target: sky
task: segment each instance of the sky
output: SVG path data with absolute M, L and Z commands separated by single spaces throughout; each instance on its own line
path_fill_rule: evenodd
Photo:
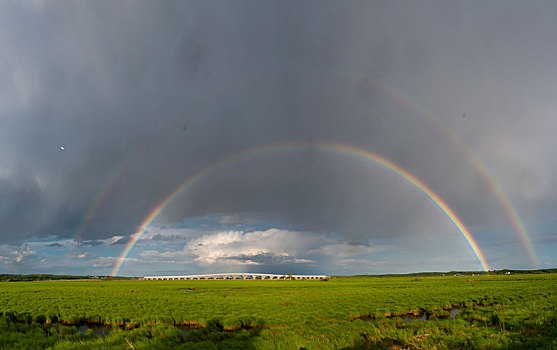
M 557 104 L 554 92 L 557 85 L 557 3 L 550 1 L 340 1 L 110 1 L 0 1 L 0 273 L 37 273 L 134 276 L 240 272 L 346 275 L 460 270 L 557 268 L 557 136 Z

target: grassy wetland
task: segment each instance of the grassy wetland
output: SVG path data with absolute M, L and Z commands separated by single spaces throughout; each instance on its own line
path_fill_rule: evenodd
M 557 349 L 557 274 L 530 275 L 362 278 L 333 278 L 328 281 L 307 280 L 283 281 L 239 280 L 210 281 L 198 280 L 176 281 L 65 281 L 1 282 L 0 287 L 0 349 L 44 348 L 63 349 L 87 348 L 126 349 L 163 349 L 171 347 L 189 349 L 485 349 Z

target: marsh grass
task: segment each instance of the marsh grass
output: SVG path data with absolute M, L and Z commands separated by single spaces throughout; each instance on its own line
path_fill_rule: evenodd
M 468 277 L 424 277 L 417 281 L 411 278 L 333 278 L 326 283 L 318 281 L 263 281 L 259 280 L 209 281 L 117 281 L 13 282 L 0 284 L 0 349 L 41 348 L 67 349 L 74 348 L 129 348 L 128 340 L 137 349 L 178 347 L 187 348 L 290 349 L 375 349 L 429 349 L 540 348 L 557 349 L 556 331 L 557 275 L 515 275 L 510 276 L 478 276 L 471 283 Z M 85 324 L 113 327 L 109 335 L 78 332 L 78 326 Z M 431 315 L 423 321 L 407 322 L 403 316 Z M 445 319 L 457 307 L 461 312 L 452 319 Z

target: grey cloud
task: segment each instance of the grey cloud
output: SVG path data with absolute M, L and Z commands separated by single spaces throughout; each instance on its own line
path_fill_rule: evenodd
M 167 235 L 157 234 L 152 237 L 151 236 L 151 240 L 156 241 L 162 241 L 167 242 L 184 240 L 184 237 L 179 235 Z
M 547 234 L 540 236 L 537 237 L 532 240 L 536 242 L 537 243 L 547 244 L 556 243 L 557 241 L 557 233 L 555 234 Z
M 52 244 L 47 244 L 44 246 L 50 247 L 54 247 L 56 248 L 63 247 L 63 245 L 59 243 L 50 243 Z
M 85 246 L 99 246 L 105 244 L 105 242 L 97 240 L 86 240 L 84 241 L 80 241 L 79 244 Z
M 555 169 L 555 104 L 550 94 L 556 81 L 555 54 L 553 4 L 538 12 L 521 3 L 433 4 L 271 2 L 197 3 L 168 1 L 161 3 L 139 1 L 127 4 L 88 2 L 51 2 L 46 6 L 8 2 L 0 5 L 0 38 L 3 43 L 0 90 L 0 242 L 17 242 L 34 237 L 74 238 L 83 245 L 95 245 L 115 235 L 124 236 L 117 244 L 124 244 L 152 210 L 178 186 L 215 161 L 242 150 L 271 142 L 324 140 L 350 144 L 379 153 L 412 172 L 446 200 L 467 225 L 487 227 L 478 239 L 488 239 L 502 225 L 506 233 L 513 227 L 489 184 L 469 162 L 462 146 L 480 155 L 520 211 L 535 211 L 541 203 L 557 203 L 553 176 Z M 226 225 L 272 222 L 299 231 L 344 237 L 348 241 L 366 242 L 375 238 L 420 236 L 456 230 L 445 217 L 424 195 L 392 173 L 367 163 L 314 150 L 262 155 L 213 170 L 172 202 L 158 219 L 168 226 L 192 217 L 221 217 Z M 440 125 L 444 125 L 465 141 L 461 147 Z M 427 109 L 442 123 L 423 115 Z M 97 264 L 108 265 L 108 258 Z
M 129 240 L 129 238 L 125 237 L 118 239 L 111 243 L 110 246 L 123 245 L 127 244 Z

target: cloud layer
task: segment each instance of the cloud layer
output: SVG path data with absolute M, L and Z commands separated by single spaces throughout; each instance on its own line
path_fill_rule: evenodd
M 446 132 L 446 128 L 463 140 L 464 147 L 483 160 L 516 207 L 532 237 L 554 237 L 557 198 L 554 174 L 557 169 L 557 149 L 554 87 L 557 80 L 554 4 L 528 6 L 521 2 L 435 4 L 273 2 L 195 3 L 178 1 L 117 3 L 20 2 L 0 4 L 0 165 L 0 242 L 14 251 L 30 240 L 76 240 L 83 246 L 107 247 L 103 240 L 119 236 L 113 248 L 126 242 L 144 219 L 177 186 L 217 160 L 243 150 L 273 142 L 316 141 L 347 143 L 382 154 L 411 172 L 440 194 L 470 228 L 482 248 L 496 256 L 495 244 L 506 238 L 509 251 L 523 251 L 508 216 L 487 182 Z M 438 235 L 458 235 L 457 231 L 426 198 L 392 174 L 374 166 L 318 151 L 273 153 L 221 167 L 200 179 L 166 208 L 156 222 L 171 227 L 202 218 L 217 217 L 226 228 L 217 234 L 201 236 L 195 227 L 186 246 L 194 262 L 205 267 L 218 261 L 254 264 L 312 262 L 297 246 L 353 261 L 350 252 L 374 253 L 369 241 L 415 240 Z M 3 264 L 32 256 L 20 250 L 1 257 Z M 250 223 L 262 223 L 278 231 L 245 230 Z M 339 240 L 327 247 L 309 243 L 332 236 Z M 111 256 L 98 255 L 98 266 L 106 266 L 118 253 Z M 275 248 L 290 243 L 283 253 Z M 290 232 L 304 232 L 293 238 Z

